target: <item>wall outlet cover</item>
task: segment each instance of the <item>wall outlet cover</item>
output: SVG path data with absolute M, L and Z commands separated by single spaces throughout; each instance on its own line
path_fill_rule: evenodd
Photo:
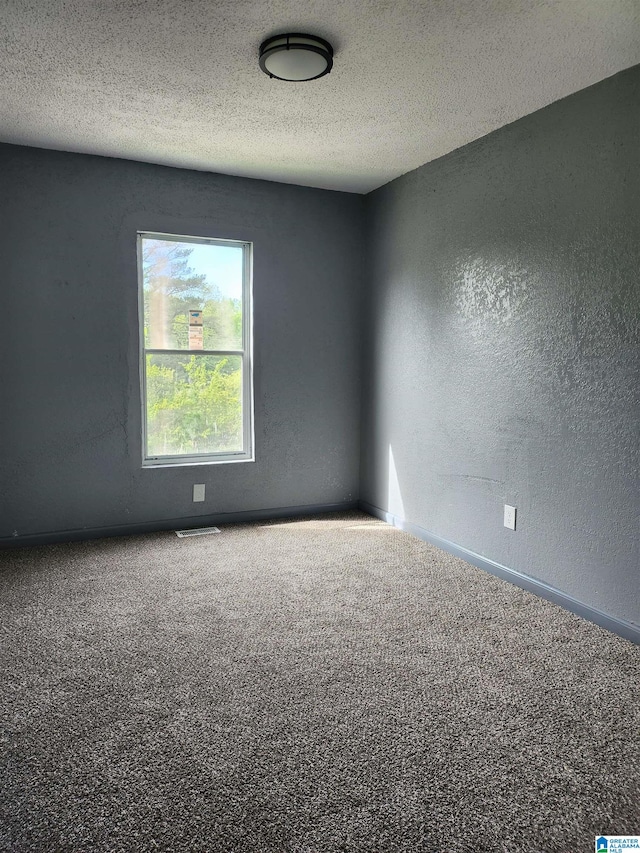
M 516 527 L 516 508 L 512 506 L 505 504 L 504 507 L 504 526 L 507 528 L 515 531 Z
M 194 484 L 193 489 L 193 502 L 201 502 L 205 500 L 205 484 Z

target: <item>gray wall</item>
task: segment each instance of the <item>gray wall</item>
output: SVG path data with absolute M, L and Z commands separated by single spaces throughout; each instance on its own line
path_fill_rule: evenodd
M 0 414 L 0 538 L 78 529 L 130 525 L 221 513 L 357 501 L 359 468 L 359 340 L 363 199 L 357 196 L 110 159 L 0 145 L 0 264 L 2 303 L 0 323 L 2 410 Z M 136 229 L 254 240 L 256 462 L 142 471 L 138 351 Z M 207 483 L 207 502 L 193 505 L 191 489 L 194 482 Z
M 391 183 L 368 196 L 370 266 L 365 281 L 368 309 L 363 413 L 361 499 L 509 568 L 539 579 L 611 615 L 640 624 L 638 531 L 640 335 L 640 223 L 639 140 L 640 68 L 636 67 L 542 110 Z M 517 532 L 503 528 L 503 503 L 518 506 Z

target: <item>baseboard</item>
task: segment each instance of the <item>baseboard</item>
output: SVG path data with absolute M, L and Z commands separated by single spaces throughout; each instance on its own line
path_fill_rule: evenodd
M 590 606 L 559 590 L 541 581 L 500 564 L 436 535 L 413 523 L 385 511 L 365 501 L 359 501 L 359 509 L 440 548 L 493 575 L 501 578 L 556 604 L 573 613 L 635 643 L 640 645 L 640 626 L 622 619 L 617 618 Z
M 357 500 L 339 503 L 281 507 L 186 517 L 156 521 L 89 528 L 84 528 L 38 533 L 15 537 L 0 537 L 0 549 L 7 548 L 32 546 L 117 536 L 122 536 L 187 528 L 259 521 L 291 517 L 301 517 L 331 512 L 344 512 L 359 508 Z

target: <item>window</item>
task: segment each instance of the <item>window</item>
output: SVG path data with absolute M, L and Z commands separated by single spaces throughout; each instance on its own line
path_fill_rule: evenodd
M 143 464 L 149 466 L 245 461 L 253 459 L 251 349 L 251 244 L 241 242 L 151 233 L 138 233 L 138 252 L 142 352 L 141 363 L 143 416 Z

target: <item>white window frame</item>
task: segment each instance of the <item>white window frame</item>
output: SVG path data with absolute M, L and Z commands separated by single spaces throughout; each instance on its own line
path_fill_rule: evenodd
M 203 465 L 255 461 L 254 448 L 253 340 L 252 267 L 253 243 L 245 241 L 192 236 L 144 231 L 137 231 L 140 358 L 140 381 L 142 416 L 142 467 L 149 468 Z M 144 287 L 142 242 L 144 238 L 207 245 L 242 247 L 243 253 L 242 314 L 242 350 L 188 350 L 158 349 L 145 346 L 144 331 Z M 240 356 L 242 360 L 242 386 L 243 450 L 236 452 L 217 452 L 198 454 L 151 456 L 147 454 L 147 405 L 146 382 L 146 356 L 150 353 L 205 356 L 222 356 L 227 355 Z

